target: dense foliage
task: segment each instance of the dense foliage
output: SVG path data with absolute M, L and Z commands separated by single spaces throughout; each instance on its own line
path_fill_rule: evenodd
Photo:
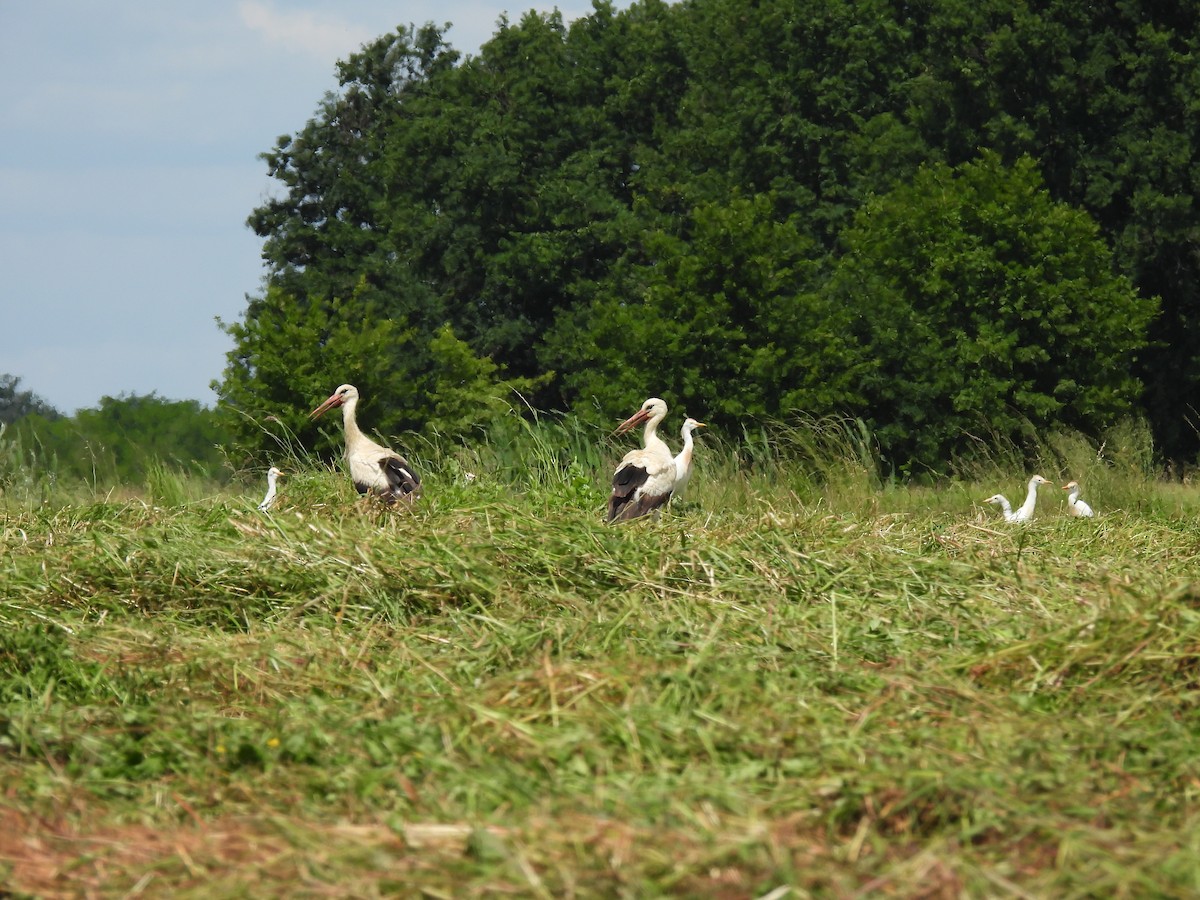
M 508 393 L 504 378 L 526 379 L 533 403 L 610 421 L 652 394 L 727 428 L 749 417 L 850 412 L 872 426 L 890 463 L 937 466 L 972 447 L 967 428 L 1017 441 L 1063 422 L 1094 435 L 1120 415 L 1145 413 L 1165 455 L 1191 458 L 1200 446 L 1179 402 L 1200 386 L 1200 256 L 1195 253 L 1200 134 L 1200 8 L 1133 0 L 1108 5 L 960 0 L 844 3 L 839 0 L 697 0 L 673 5 L 643 0 L 619 12 L 605 1 L 568 27 L 557 13 L 505 21 L 477 57 L 462 58 L 435 28 L 399 29 L 339 64 L 339 83 L 307 125 L 263 157 L 283 190 L 250 216 L 268 264 L 268 289 L 229 330 L 237 343 L 219 389 L 231 428 L 248 447 L 269 447 L 256 412 L 294 417 L 343 380 L 369 381 L 377 428 L 425 428 L 443 390 L 459 388 L 438 359 L 440 341 L 460 341 L 476 375 L 465 395 L 494 410 Z M 280 319 L 329 323 L 298 348 L 261 337 Z M 295 386 L 289 394 L 264 374 L 286 370 Z M 450 430 L 487 423 L 455 415 Z
M 61 480 L 104 487 L 116 484 L 141 484 L 165 466 L 210 478 L 220 478 L 225 460 L 220 446 L 231 440 L 214 411 L 203 407 L 197 400 L 174 401 L 151 395 L 104 396 L 97 408 L 80 409 L 71 417 L 30 413 L 10 427 L 0 430 L 0 492 L 19 486 L 28 489 L 38 486 L 34 482 Z
M 28 415 L 37 414 L 48 420 L 60 418 L 61 413 L 33 392 L 18 389 L 22 378 L 7 373 L 0 375 L 0 425 L 10 425 Z
M 1140 298 L 1125 277 L 1113 277 L 1111 255 L 1086 213 L 1050 200 L 1028 158 L 1006 170 L 993 154 L 953 170 L 941 164 L 920 170 L 911 184 L 865 203 L 843 235 L 845 249 L 829 282 L 831 295 L 859 313 L 853 327 L 862 356 L 863 409 L 881 444 L 902 460 L 943 460 L 963 446 L 963 435 L 1016 437 L 1024 435 L 1027 447 L 1035 443 L 1037 423 L 1051 422 L 1092 431 L 1115 423 L 1134 403 L 1139 385 L 1127 367 L 1142 342 L 1153 307 Z

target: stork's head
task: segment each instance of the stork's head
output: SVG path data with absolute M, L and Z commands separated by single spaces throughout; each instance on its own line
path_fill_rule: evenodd
M 984 500 L 983 502 L 991 504 L 1001 504 L 1004 502 L 1005 498 L 999 494 L 995 494 Z
M 271 466 L 268 470 L 267 474 L 269 479 L 274 479 L 280 477 L 285 473 L 282 470 L 275 466 Z
M 357 399 L 359 395 L 357 390 L 352 384 L 342 384 L 319 406 L 310 414 L 309 419 L 315 419 L 331 408 L 340 406 L 349 401 Z
M 639 411 L 618 426 L 616 430 L 617 434 L 624 433 L 649 420 L 659 422 L 667 415 L 667 404 L 659 398 L 650 398 L 645 401 Z
M 1061 487 L 1064 490 L 1069 490 L 1079 487 L 1078 483 L 1075 481 L 1071 481 Z
M 1050 484 L 1052 483 L 1040 475 L 1034 475 L 1029 482 L 1031 486 L 1038 486 Z

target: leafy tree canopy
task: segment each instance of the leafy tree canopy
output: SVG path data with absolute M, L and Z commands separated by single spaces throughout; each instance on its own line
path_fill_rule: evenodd
M 79 410 L 74 416 L 49 418 L 36 414 L 26 416 L 5 437 L 22 455 L 23 465 L 62 479 L 73 479 L 96 485 L 141 484 L 152 466 L 165 463 L 210 477 L 220 477 L 225 458 L 221 448 L 231 437 L 221 426 L 214 411 L 193 400 L 172 401 L 153 394 L 103 397 L 98 407 Z
M 249 218 L 264 243 L 268 289 L 249 303 L 220 393 L 243 411 L 294 408 L 295 426 L 310 403 L 359 365 L 389 409 L 374 409 L 384 430 L 475 418 L 448 412 L 466 397 L 436 372 L 455 371 L 460 341 L 493 386 L 516 377 L 535 387 L 531 402 L 620 415 L 651 391 L 717 422 L 792 409 L 859 411 L 882 429 L 897 463 L 956 452 L 953 428 L 1013 433 L 1020 419 L 1093 429 L 1122 410 L 1147 413 L 1165 454 L 1192 457 L 1200 448 L 1179 400 L 1200 393 L 1200 98 L 1200 8 L 1132 0 L 1106 5 L 1057 0 L 1032 5 L 1001 0 L 866 1 L 818 0 L 697 0 L 683 5 L 641 0 L 618 13 L 605 1 L 568 26 L 557 12 L 505 20 L 477 57 L 463 58 L 433 25 L 385 35 L 339 65 L 339 84 L 306 125 L 263 157 L 283 190 Z M 307 373 L 306 400 L 281 392 L 273 371 Z M 307 343 L 288 347 L 266 333 L 293 318 Z M 942 190 L 955 218 L 939 223 L 923 190 Z M 860 302 L 899 317 L 864 328 Z M 910 368 L 923 376 L 899 395 L 887 385 Z M 992 220 L 961 205 L 963 195 L 980 199 Z M 929 365 L 959 365 L 936 386 Z M 1101 356 L 1094 361 L 1081 330 L 1092 329 Z M 1111 333 L 1120 311 L 1128 312 L 1126 333 Z M 904 232 L 909 217 L 929 242 Z M 1104 266 L 1130 280 L 1104 281 Z
M 1113 272 L 1111 253 L 1088 214 L 1052 200 L 1030 158 L 1007 168 L 993 152 L 954 169 L 938 164 L 921 169 L 911 183 L 865 204 L 843 236 L 844 251 L 825 289 L 831 301 L 856 310 L 854 329 L 863 353 L 862 410 L 891 460 L 932 466 L 970 448 L 970 436 L 988 432 L 1019 442 L 1058 424 L 1094 434 L 1132 411 L 1141 386 L 1131 372 L 1157 304 L 1140 296 L 1126 277 Z
M 19 390 L 20 377 L 5 373 L 0 375 L 0 424 L 10 425 L 26 416 L 36 414 L 47 420 L 53 420 L 61 417 L 61 413 L 33 392 Z
M 629 407 L 631 398 L 659 395 L 694 415 L 731 426 L 744 416 L 776 416 L 797 408 L 818 413 L 834 412 L 852 396 L 846 332 L 847 310 L 828 304 L 813 288 L 816 270 L 813 242 L 791 221 L 775 221 L 773 199 L 764 196 L 698 207 L 668 231 L 646 233 L 638 253 L 629 253 L 612 280 L 599 287 L 590 301 L 564 314 L 546 340 L 545 361 L 564 373 L 562 381 L 570 395 L 596 398 L 604 410 Z

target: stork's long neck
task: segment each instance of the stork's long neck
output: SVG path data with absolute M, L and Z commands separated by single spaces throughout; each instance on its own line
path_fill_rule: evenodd
M 663 418 L 661 415 L 650 418 L 647 422 L 644 432 L 644 447 L 648 450 L 655 450 L 660 452 L 664 452 L 669 456 L 671 455 L 669 447 L 657 434 L 657 429 Z
M 1071 489 L 1068 494 L 1068 504 L 1071 506 L 1075 506 L 1081 494 L 1081 488 L 1077 486 Z
M 356 422 L 356 412 L 357 398 L 353 397 L 342 404 L 342 412 L 347 452 L 354 445 L 360 442 L 364 437 Z
M 1020 509 L 1020 513 L 1026 517 L 1032 515 L 1036 504 L 1038 483 L 1031 480 L 1029 483 L 1026 498 Z

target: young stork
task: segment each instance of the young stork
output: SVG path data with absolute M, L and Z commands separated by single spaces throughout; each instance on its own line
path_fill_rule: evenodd
M 697 428 L 707 427 L 705 423 L 689 417 L 684 422 L 681 431 L 681 435 L 683 442 L 683 450 L 674 458 L 675 470 L 675 479 L 673 489 L 673 497 L 675 501 L 681 502 L 691 476 L 694 444 L 693 433 Z
M 343 384 L 326 400 L 309 415 L 314 420 L 330 408 L 341 406 L 346 444 L 345 456 L 353 483 L 359 494 L 374 494 L 389 504 L 401 499 L 410 501 L 419 496 L 421 490 L 420 479 L 405 458 L 367 438 L 357 425 L 355 411 L 360 394 L 353 385 Z
M 662 399 L 650 398 L 645 401 L 639 411 L 618 426 L 615 433 L 624 433 L 645 422 L 644 447 L 627 453 L 616 469 L 613 480 L 613 488 L 608 504 L 607 521 L 623 521 L 638 518 L 662 507 L 671 498 L 676 476 L 675 461 L 668 446 L 657 434 L 657 428 L 667 414 L 667 405 Z
M 1032 518 L 1037 498 L 1037 488 L 1042 485 L 1051 483 L 1039 475 L 1035 475 L 1029 480 L 1026 499 L 1019 509 L 1013 511 L 1009 502 L 1003 495 L 996 494 L 983 501 L 1000 506 L 1006 522 L 1026 522 Z
M 258 510 L 263 511 L 268 511 L 275 499 L 277 490 L 277 481 L 280 476 L 284 474 L 279 468 L 273 466 L 268 469 L 267 476 L 268 487 L 266 495 L 258 506 Z
M 1077 482 L 1072 480 L 1061 488 L 1069 492 L 1067 500 L 1069 513 L 1073 516 L 1082 517 L 1094 517 L 1094 512 L 1090 506 L 1080 498 L 1081 488 Z

